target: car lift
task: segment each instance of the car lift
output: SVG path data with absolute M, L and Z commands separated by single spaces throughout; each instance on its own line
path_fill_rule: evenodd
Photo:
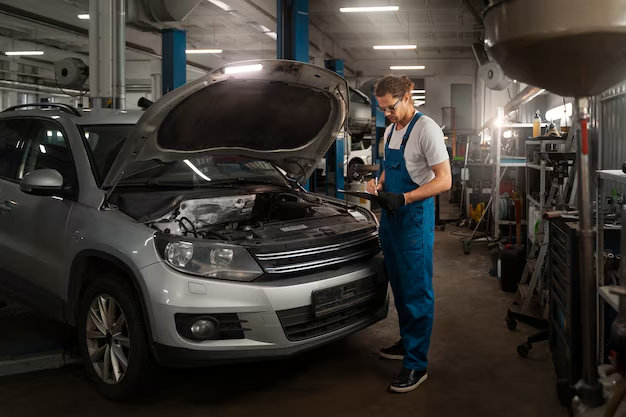
M 344 163 L 346 140 L 346 134 L 343 128 L 339 133 L 333 147 L 326 153 L 326 195 L 341 199 L 345 198 L 343 193 L 338 193 L 337 190 L 345 190 Z M 341 59 L 331 59 L 324 62 L 326 68 L 335 72 L 344 78 L 344 61 Z

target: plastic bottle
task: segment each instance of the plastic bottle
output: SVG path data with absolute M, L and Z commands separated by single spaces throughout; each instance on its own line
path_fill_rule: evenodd
M 533 137 L 537 137 L 541 135 L 541 119 L 539 109 L 538 111 L 537 109 L 535 118 L 533 120 Z

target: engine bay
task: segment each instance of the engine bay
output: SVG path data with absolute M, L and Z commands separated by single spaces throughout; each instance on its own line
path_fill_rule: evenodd
M 168 214 L 150 223 L 150 226 L 164 233 L 179 236 L 230 241 L 250 241 L 271 239 L 277 241 L 288 240 L 292 238 L 314 237 L 340 233 L 364 222 L 368 224 L 370 220 L 363 211 L 336 204 L 331 204 L 313 197 L 305 199 L 293 193 L 283 192 L 273 193 L 264 193 L 205 198 L 200 198 L 184 200 Z

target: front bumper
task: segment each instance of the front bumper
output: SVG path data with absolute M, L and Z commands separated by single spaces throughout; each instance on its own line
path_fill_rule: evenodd
M 241 283 L 204 279 L 179 273 L 160 263 L 143 268 L 142 274 L 148 289 L 147 302 L 155 356 L 160 363 L 171 366 L 192 366 L 201 364 L 234 362 L 282 357 L 296 354 L 339 339 L 363 329 L 385 318 L 388 310 L 387 282 L 381 255 L 368 262 L 345 266 L 340 269 L 277 281 L 258 283 Z M 369 301 L 366 310 L 361 303 L 361 311 L 350 319 L 319 331 L 320 326 L 325 326 L 324 319 L 318 320 L 310 326 L 318 329 L 310 336 L 298 341 L 286 335 L 284 313 L 304 311 L 312 305 L 312 292 L 370 278 L 375 278 L 380 285 L 375 299 Z M 234 313 L 244 322 L 244 338 L 202 341 L 195 341 L 182 337 L 176 329 L 175 315 L 180 313 L 204 315 Z

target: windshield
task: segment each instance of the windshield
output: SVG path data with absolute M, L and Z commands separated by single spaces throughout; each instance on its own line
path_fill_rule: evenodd
M 266 182 L 287 185 L 285 177 L 269 162 L 253 160 L 239 157 L 197 157 L 183 160 L 164 163 L 156 160 L 130 163 L 119 184 L 120 186 L 129 185 L 140 185 L 144 184 L 157 185 L 201 186 L 224 183 Z
M 289 184 L 286 179 L 270 162 L 253 160 L 239 157 L 195 157 L 183 160 L 164 163 L 158 160 L 142 161 L 130 163 L 125 170 L 125 174 L 120 181 L 120 185 L 167 185 L 198 186 L 229 182 L 270 182 L 285 185 Z M 93 125 L 82 127 L 84 136 L 99 184 L 107 175 L 133 125 Z
M 88 126 L 82 126 L 83 135 L 88 149 L 98 184 L 100 185 L 108 173 L 127 136 L 130 132 L 134 125 L 92 125 Z

